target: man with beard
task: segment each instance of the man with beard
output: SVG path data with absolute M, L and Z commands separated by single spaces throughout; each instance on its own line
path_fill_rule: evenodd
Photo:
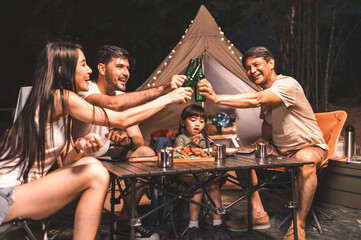
M 89 91 L 85 92 L 78 92 L 79 95 L 92 104 L 118 111 L 122 111 L 129 108 L 143 104 L 182 86 L 186 76 L 180 75 L 174 75 L 165 85 L 138 92 L 124 93 L 126 89 L 126 84 L 130 76 L 129 69 L 129 61 L 130 57 L 129 53 L 125 50 L 116 46 L 109 45 L 105 45 L 100 47 L 97 53 L 97 63 L 98 75 L 96 81 L 89 82 Z M 155 154 L 152 149 L 144 145 L 144 139 L 137 124 L 126 129 L 109 129 L 106 127 L 88 124 L 83 123 L 74 119 L 73 124 L 73 138 L 76 139 L 80 136 L 90 132 L 97 133 L 101 136 L 105 145 L 97 152 L 92 155 L 96 157 L 103 156 L 109 156 L 113 158 L 118 159 L 129 157 L 154 156 Z M 127 210 L 124 206 L 114 227 L 117 235 L 129 234 L 128 220 L 129 216 Z M 159 239 L 159 234 L 139 226 L 136 230 L 136 239 Z M 138 204 L 146 188 L 142 188 L 136 191 L 136 204 Z M 126 199 L 129 207 L 130 201 L 130 197 Z

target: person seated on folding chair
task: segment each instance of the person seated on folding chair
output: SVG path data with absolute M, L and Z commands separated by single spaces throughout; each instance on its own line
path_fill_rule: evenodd
M 207 115 L 203 107 L 199 105 L 193 104 L 184 108 L 181 114 L 181 119 L 179 123 L 179 128 L 175 142 L 173 147 L 180 147 L 199 148 L 203 149 L 207 148 L 208 144 L 204 136 L 206 134 L 205 131 Z M 198 221 L 200 210 L 200 206 L 196 204 L 190 203 L 189 208 L 190 220 L 186 234 L 185 239 L 203 239 L 199 231 L 199 225 Z M 213 213 L 213 239 L 231 239 L 226 231 L 222 221 L 222 216 L 215 213 Z M 211 197 L 218 209 L 222 207 L 221 195 L 219 186 L 216 181 L 212 181 L 207 184 L 206 188 L 209 192 Z M 192 174 L 183 174 L 179 176 L 182 181 L 192 186 L 198 182 Z M 203 198 L 203 193 L 202 189 L 198 189 L 193 194 L 191 200 L 201 203 Z M 208 173 L 200 173 L 196 175 L 200 181 L 208 177 Z
M 74 200 L 78 199 L 74 222 L 74 230 L 73 239 L 95 239 L 97 234 L 105 198 L 109 185 L 109 173 L 102 163 L 93 157 L 84 157 L 83 153 L 87 154 L 98 151 L 103 145 L 100 137 L 95 134 L 90 134 L 78 139 L 73 145 L 70 128 L 72 118 L 91 123 L 124 129 L 142 121 L 159 111 L 169 104 L 184 103 L 191 99 L 193 90 L 189 88 L 179 88 L 157 99 L 143 105 L 121 112 L 117 112 L 92 105 L 81 98 L 76 94 L 77 90 L 87 91 L 89 78 L 92 71 L 87 64 L 81 45 L 65 42 L 48 43 L 40 54 L 35 71 L 33 86 L 26 103 L 20 115 L 10 129 L 2 138 L 0 144 L 0 224 L 21 217 L 36 220 L 44 219 L 55 213 Z M 62 157 L 63 167 L 46 174 L 56 160 Z
M 313 111 L 305 95 L 301 86 L 294 78 L 287 76 L 277 75 L 275 71 L 275 61 L 269 50 L 263 47 L 253 47 L 246 52 L 242 59 L 242 63 L 250 80 L 262 88 L 262 91 L 236 94 L 232 95 L 217 95 L 214 91 L 210 83 L 205 79 L 200 81 L 198 85 L 202 95 L 206 97 L 209 102 L 239 108 L 261 107 L 261 112 L 260 117 L 264 119 L 262 127 L 262 141 L 267 141 L 274 145 L 280 155 L 291 157 L 306 161 L 315 161 L 314 165 L 305 165 L 298 169 L 296 184 L 296 193 L 298 205 L 297 212 L 297 221 L 298 235 L 300 239 L 305 239 L 305 221 L 312 202 L 317 185 L 317 179 L 316 170 L 325 158 L 327 154 L 328 147 L 325 143 L 322 132 L 319 127 Z M 260 227 L 269 224 L 268 215 L 264 210 L 257 191 L 252 195 L 252 215 L 254 228 Z M 293 239 L 293 225 L 291 225 L 286 234 L 284 239 Z M 254 171 L 252 173 L 252 183 L 254 184 L 258 181 Z M 234 224 L 230 224 L 229 228 L 237 231 L 241 230 Z M 242 174 L 238 172 L 239 177 Z M 241 226 L 243 229 L 247 226 Z
M 172 90 L 181 87 L 185 77 L 181 75 L 175 75 L 164 85 L 159 87 L 137 92 L 125 93 L 126 88 L 126 84 L 130 76 L 129 70 L 130 54 L 125 50 L 117 46 L 111 45 L 103 45 L 98 50 L 96 60 L 98 75 L 95 81 L 89 81 L 89 91 L 79 91 L 78 94 L 87 101 L 92 104 L 117 111 L 122 111 L 149 101 L 167 93 Z M 155 156 L 154 151 L 149 147 L 144 145 L 144 140 L 138 125 L 134 125 L 125 129 L 118 129 L 114 128 L 110 129 L 107 127 L 84 123 L 74 119 L 72 132 L 74 140 L 87 133 L 98 133 L 103 138 L 104 146 L 97 152 L 90 155 L 95 157 L 108 156 L 114 159 L 124 159 L 128 157 Z M 123 207 L 115 224 L 114 230 L 116 235 L 129 235 L 129 225 L 128 227 L 129 213 L 127 207 Z M 136 227 L 136 239 L 159 239 L 159 235 L 151 230 L 143 227 Z M 136 205 L 138 205 L 142 196 L 145 191 L 145 187 L 136 190 Z M 127 206 L 130 206 L 130 195 L 126 197 Z

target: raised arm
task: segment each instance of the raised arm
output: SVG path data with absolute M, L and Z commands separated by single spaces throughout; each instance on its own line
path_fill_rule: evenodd
M 206 97 L 208 101 L 218 104 L 239 108 L 251 108 L 258 107 L 262 105 L 276 105 L 281 103 L 282 101 L 278 96 L 271 91 L 267 89 L 259 92 L 250 92 L 237 94 L 221 95 L 216 94 L 213 88 L 209 82 L 205 78 L 198 83 L 200 94 Z
M 122 112 L 118 112 L 104 108 L 104 110 L 99 107 L 93 105 L 84 100 L 75 93 L 67 91 L 65 93 L 65 100 L 69 110 L 68 114 L 81 121 L 91 124 L 107 126 L 109 121 L 110 126 L 122 129 L 128 128 L 128 127 L 141 122 L 163 109 L 165 106 L 176 103 L 185 103 L 192 98 L 192 88 L 179 88 L 152 101 L 140 106 L 132 108 Z M 60 116 L 62 108 L 56 107 L 57 116 Z M 60 106 L 60 94 L 58 93 L 58 98 L 56 106 Z
M 175 89 L 181 87 L 185 79 L 185 75 L 173 75 L 169 81 L 165 84 L 161 86 L 154 88 L 149 89 L 135 92 L 126 93 L 114 96 L 110 96 L 103 94 L 91 94 L 85 99 L 92 104 L 117 111 L 122 111 L 132 107 L 138 106 L 145 103 L 153 100 L 158 97 L 166 94 Z

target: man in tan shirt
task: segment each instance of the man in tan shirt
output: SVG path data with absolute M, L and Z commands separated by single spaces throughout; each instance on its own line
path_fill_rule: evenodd
M 260 117 L 264 120 L 262 126 L 262 138 L 257 141 L 270 142 L 277 149 L 278 154 L 296 158 L 305 161 L 314 161 L 316 164 L 308 165 L 299 168 L 296 181 L 297 201 L 299 205 L 297 211 L 297 226 L 299 239 L 305 239 L 305 221 L 312 202 L 317 185 L 317 178 L 316 171 L 326 156 L 328 148 L 324 141 L 323 136 L 311 107 L 305 95 L 301 86 L 296 80 L 291 77 L 276 74 L 275 69 L 275 61 L 269 50 L 263 47 L 253 47 L 246 52 L 242 59 L 243 65 L 250 80 L 262 88 L 262 91 L 236 94 L 230 95 L 217 95 L 214 91 L 210 83 L 205 79 L 199 82 L 199 89 L 209 102 L 233 107 L 242 108 L 261 107 L 261 112 Z M 252 216 L 254 229 L 260 229 L 269 227 L 269 220 L 268 215 L 264 210 L 258 192 L 255 192 L 252 196 Z M 293 239 L 293 226 L 291 226 L 283 239 Z M 257 177 L 254 171 L 252 173 L 252 184 L 257 184 Z M 244 178 L 244 172 L 237 172 L 238 178 Z M 227 224 L 231 230 L 235 224 Z M 235 227 L 234 231 L 242 231 Z

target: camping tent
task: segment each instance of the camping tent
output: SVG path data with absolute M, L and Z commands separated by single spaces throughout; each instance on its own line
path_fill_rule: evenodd
M 259 88 L 249 80 L 241 63 L 242 55 L 226 37 L 206 8 L 202 5 L 194 19 L 179 42 L 159 66 L 152 74 L 137 90 L 141 90 L 162 85 L 168 81 L 172 75 L 179 74 L 184 74 L 190 59 L 201 58 L 204 72 L 207 79 L 212 85 L 217 94 L 233 94 L 260 90 Z M 208 114 L 214 115 L 219 112 L 224 112 L 230 115 L 236 113 L 238 117 L 237 126 L 237 134 L 240 140 L 240 144 L 248 144 L 260 137 L 261 121 L 259 117 L 260 108 L 244 109 L 235 109 L 206 102 L 204 106 Z M 172 105 L 167 107 L 157 114 L 140 124 L 140 127 L 146 143 L 149 143 L 151 133 L 159 129 L 168 129 L 177 132 L 181 112 L 186 105 Z M 193 99 L 188 104 L 195 103 Z

